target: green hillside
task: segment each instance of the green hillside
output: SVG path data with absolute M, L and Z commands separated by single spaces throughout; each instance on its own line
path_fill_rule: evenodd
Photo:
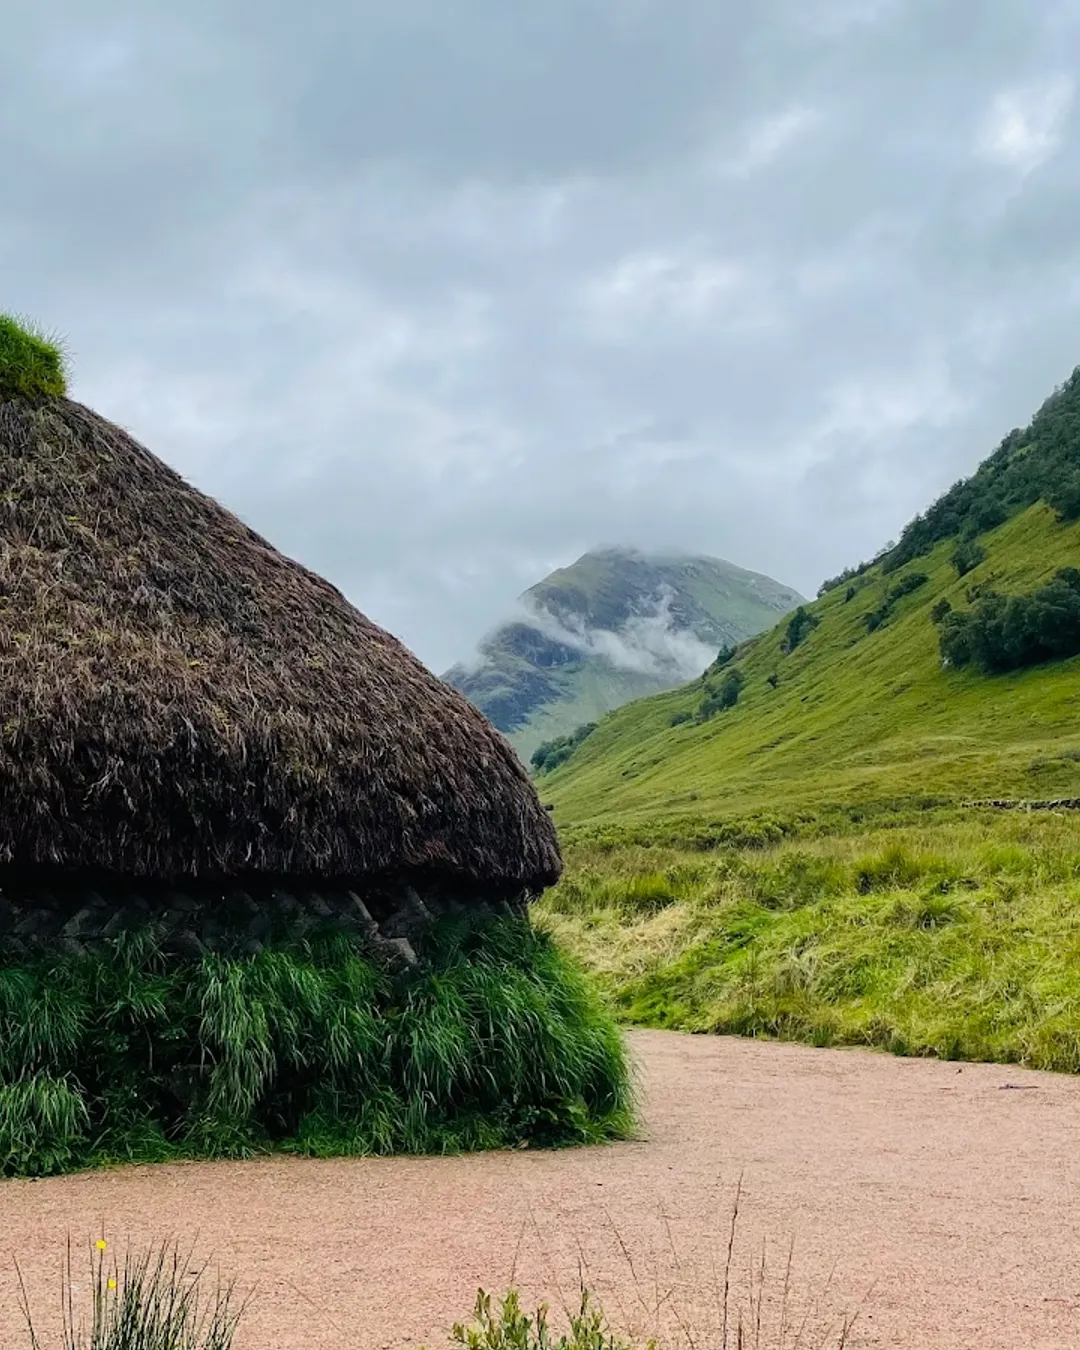
M 718 669 L 680 689 L 628 705 L 605 719 L 565 766 L 544 781 L 562 826 L 632 826 L 661 821 L 677 826 L 762 812 L 866 808 L 922 799 L 951 802 L 1002 795 L 1033 798 L 1080 794 L 1080 656 L 990 675 L 977 667 L 947 668 L 942 661 L 940 635 L 989 594 L 1023 596 L 1050 582 L 1060 569 L 1080 565 L 1080 491 L 1080 378 L 1073 376 L 1023 432 L 1013 432 L 983 467 L 908 527 L 895 550 L 829 584 L 807 611 L 806 636 L 790 651 L 786 622 L 744 646 L 731 663 L 746 680 L 735 706 L 699 722 L 695 714 L 726 673 Z M 932 615 L 945 601 L 954 612 L 936 624 Z
M 521 617 L 500 626 L 482 642 L 477 664 L 456 666 L 442 677 L 466 694 L 528 758 L 541 742 L 560 737 L 634 699 L 679 685 L 703 669 L 719 649 L 761 631 L 800 602 L 801 596 L 786 586 L 718 559 L 677 554 L 647 554 L 628 549 L 604 549 L 587 553 L 571 566 L 555 571 L 520 597 Z
M 915 520 L 889 552 L 825 584 L 818 599 L 681 689 L 632 703 L 609 716 L 542 785 L 560 824 L 568 866 L 564 880 L 539 905 L 536 917 L 588 967 L 624 1020 L 634 1024 L 887 1048 L 898 1053 L 1017 1062 L 1080 1072 L 1080 816 L 1061 799 L 1080 799 L 1080 518 L 1080 373 L 1050 398 L 1028 428 L 1011 433 L 980 469 Z

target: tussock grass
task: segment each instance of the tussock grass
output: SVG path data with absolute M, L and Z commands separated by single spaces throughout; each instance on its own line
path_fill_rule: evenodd
M 143 1253 L 128 1251 L 122 1263 L 107 1254 L 108 1243 L 102 1238 L 91 1245 L 88 1257 L 88 1308 L 77 1307 L 74 1295 L 76 1285 L 70 1241 L 67 1250 L 62 1288 L 60 1344 L 63 1350 L 230 1350 L 245 1304 L 237 1300 L 234 1285 L 223 1283 L 219 1276 L 212 1288 L 207 1281 L 207 1265 L 195 1262 L 192 1250 L 183 1251 L 175 1241 L 166 1241 Z M 32 1350 L 44 1350 L 23 1281 L 19 1273 L 20 1300 Z
M 611 1332 L 601 1311 L 592 1300 L 587 1290 L 582 1290 L 580 1308 L 569 1317 L 569 1330 L 559 1335 L 551 1330 L 548 1307 L 542 1304 L 531 1314 L 522 1309 L 519 1292 L 511 1289 L 493 1306 L 491 1296 L 481 1289 L 478 1294 L 471 1324 L 454 1324 L 453 1344 L 472 1350 L 631 1350 L 629 1343 Z M 658 1350 L 655 1342 L 649 1341 L 645 1350 Z
M 18 397 L 33 399 L 65 396 L 67 387 L 67 361 L 62 347 L 57 339 L 45 333 L 27 321 L 8 314 L 0 314 L 0 399 Z
M 391 977 L 341 937 L 246 957 L 164 958 L 148 933 L 110 944 L 94 954 L 52 955 L 33 964 L 0 969 L 0 1171 L 6 1175 L 40 1175 L 118 1160 L 149 1161 L 180 1157 L 237 1157 L 275 1148 L 313 1155 L 425 1153 L 519 1145 L 589 1142 L 628 1134 L 632 1096 L 621 1034 L 579 970 L 551 942 L 520 920 L 503 919 L 481 927 L 443 921 L 429 936 L 422 970 Z
M 598 978 L 625 1023 L 685 1030 L 773 1036 L 819 1044 L 876 1046 L 901 1054 L 1018 1063 L 1045 1069 L 1080 1072 L 1080 837 L 1071 816 L 985 813 L 973 817 L 791 838 L 761 848 L 726 847 L 707 853 L 672 847 L 578 845 L 569 851 L 567 876 L 540 906 L 540 921 Z

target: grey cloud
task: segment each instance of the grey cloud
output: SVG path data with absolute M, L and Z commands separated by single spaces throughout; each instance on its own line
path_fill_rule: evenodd
M 712 552 L 811 592 L 821 577 L 867 555 L 1018 423 L 1077 362 L 1080 91 L 1073 87 L 1080 0 L 1026 6 L 1007 0 L 810 0 L 731 7 L 700 0 L 563 0 L 513 6 L 482 0 L 296 5 L 279 0 L 195 0 L 172 13 L 126 0 L 17 2 L 0 46 L 1 302 L 65 331 L 75 354 L 76 393 L 115 418 L 286 549 L 327 575 L 439 669 L 461 656 L 533 580 L 602 540 Z

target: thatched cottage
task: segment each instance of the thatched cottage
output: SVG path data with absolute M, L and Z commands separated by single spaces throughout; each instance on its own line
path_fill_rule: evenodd
M 253 950 L 275 933 L 325 922 L 350 925 L 396 959 L 411 960 L 414 930 L 440 907 L 520 906 L 559 877 L 561 863 L 553 826 L 514 752 L 482 715 L 321 578 L 283 555 L 110 422 L 67 398 L 27 399 L 0 395 L 0 950 L 76 944 L 152 919 L 163 926 L 166 942 L 195 951 L 234 942 Z

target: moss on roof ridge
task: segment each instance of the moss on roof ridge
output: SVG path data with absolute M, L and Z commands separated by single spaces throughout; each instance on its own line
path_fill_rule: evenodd
M 46 333 L 28 320 L 6 313 L 0 313 L 0 399 L 26 398 L 31 400 L 66 396 L 68 361 L 62 343 L 55 336 Z

